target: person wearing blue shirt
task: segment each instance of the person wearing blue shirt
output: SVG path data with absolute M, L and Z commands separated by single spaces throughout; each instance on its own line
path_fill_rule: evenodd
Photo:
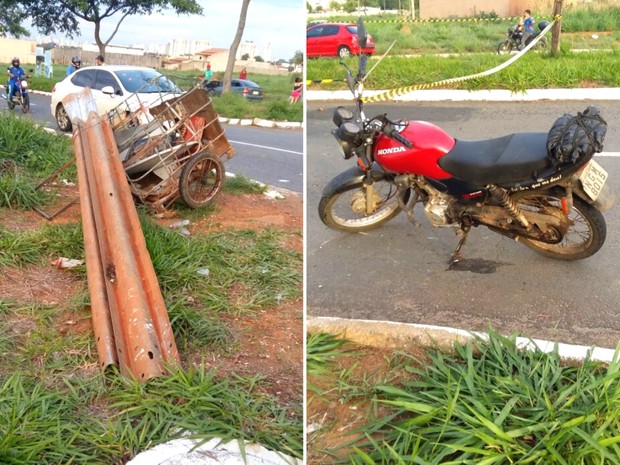
M 17 83 L 22 77 L 26 75 L 25 71 L 20 65 L 20 61 L 18 57 L 14 57 L 11 63 L 11 67 L 8 71 L 9 77 L 9 81 L 8 83 L 9 87 L 8 96 L 8 100 L 12 99 L 15 92 Z
M 66 75 L 68 76 L 78 69 L 79 69 L 81 65 L 81 61 L 80 57 L 76 56 L 74 56 L 71 61 L 71 63 L 68 67 L 66 71 Z
M 524 29 L 523 34 L 521 41 L 522 46 L 525 46 L 527 38 L 531 35 L 535 33 L 534 25 L 535 19 L 531 15 L 531 10 L 526 9 L 523 16 L 523 25 Z

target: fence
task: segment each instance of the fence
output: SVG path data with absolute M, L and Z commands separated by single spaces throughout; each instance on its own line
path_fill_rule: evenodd
M 105 53 L 105 64 L 144 66 L 158 69 L 162 67 L 162 57 L 154 55 L 134 55 L 115 53 Z M 79 48 L 54 48 L 52 51 L 52 61 L 53 65 L 64 65 L 68 66 L 72 57 L 77 56 L 81 58 L 83 66 L 95 65 L 95 57 L 100 54 L 97 52 L 84 51 Z

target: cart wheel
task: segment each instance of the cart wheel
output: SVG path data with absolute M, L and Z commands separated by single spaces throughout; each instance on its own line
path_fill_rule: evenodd
M 206 152 L 202 152 L 189 158 L 182 168 L 180 173 L 179 184 L 180 195 L 183 201 L 189 206 L 193 208 L 198 208 L 206 205 L 217 197 L 221 190 L 223 183 L 225 174 L 224 165 L 218 156 Z

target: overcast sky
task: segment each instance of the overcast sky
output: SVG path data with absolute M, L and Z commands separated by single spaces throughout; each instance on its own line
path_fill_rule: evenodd
M 229 48 L 236 32 L 241 8 L 242 0 L 198 0 L 204 11 L 204 16 L 178 16 L 173 13 L 129 17 L 124 20 L 111 44 L 130 45 L 141 44 L 147 46 L 151 43 L 166 44 L 174 38 L 191 39 L 207 39 L 217 48 Z M 292 58 L 297 50 L 303 50 L 305 46 L 305 22 L 306 8 L 304 0 L 251 0 L 249 6 L 242 42 L 251 41 L 257 44 L 257 53 L 262 55 L 265 44 L 272 43 L 272 60 Z M 75 39 L 86 42 L 94 42 L 94 26 L 90 23 L 81 23 L 81 37 Z M 115 26 L 116 22 L 113 16 L 102 23 L 102 37 L 105 41 Z

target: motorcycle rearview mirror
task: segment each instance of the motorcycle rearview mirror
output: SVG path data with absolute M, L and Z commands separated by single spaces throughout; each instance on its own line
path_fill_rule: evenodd
M 357 31 L 358 43 L 361 48 L 366 48 L 367 42 L 367 35 L 362 17 L 359 17 L 357 21 Z

